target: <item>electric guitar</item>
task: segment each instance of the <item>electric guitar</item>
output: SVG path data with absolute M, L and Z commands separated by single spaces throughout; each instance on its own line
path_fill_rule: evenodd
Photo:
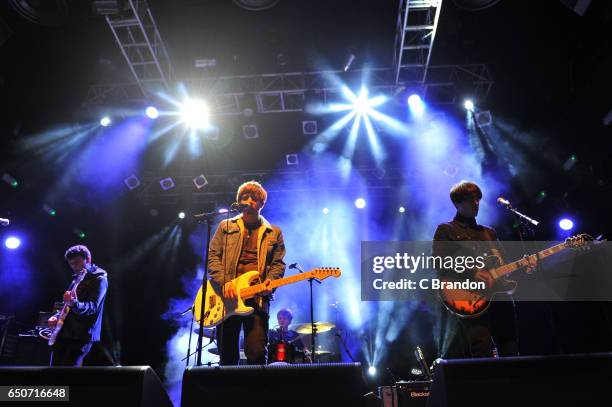
M 56 325 L 48 339 L 48 345 L 51 346 L 56 342 L 57 337 L 63 326 L 64 322 L 70 311 L 70 308 L 65 302 L 58 316 Z M 86 274 L 86 270 L 82 270 L 77 276 L 75 281 L 70 291 L 75 294 L 78 286 L 84 278 Z
M 218 325 L 228 318 L 233 315 L 238 315 L 243 316 L 252 314 L 255 308 L 245 305 L 244 301 L 254 297 L 262 292 L 286 285 L 313 278 L 321 280 L 331 276 L 336 277 L 340 277 L 341 273 L 341 269 L 334 267 L 325 267 L 321 268 L 316 268 L 309 271 L 292 276 L 270 281 L 268 284 L 255 282 L 259 279 L 259 271 L 250 271 L 232 280 L 237 294 L 237 299 L 227 299 L 222 296 L 222 286 L 216 290 L 213 286 L 210 281 L 207 281 L 206 290 L 206 296 L 204 304 L 204 313 L 201 312 L 202 296 L 202 287 L 200 287 L 194 302 L 193 309 L 194 317 L 199 324 L 202 319 L 202 325 L 206 328 L 210 328 Z
M 458 289 L 442 288 L 438 293 L 445 307 L 452 313 L 461 318 L 470 318 L 477 317 L 486 312 L 490 305 L 492 297 L 498 293 L 513 293 L 517 286 L 517 282 L 501 278 L 519 269 L 529 265 L 529 258 L 534 263 L 539 260 L 558 253 L 569 248 L 575 249 L 586 248 L 588 244 L 594 240 L 589 234 L 581 234 L 566 239 L 564 242 L 551 247 L 516 261 L 494 268 L 487 269 L 494 282 L 492 287 L 481 290 Z M 458 280 L 446 277 L 439 279 L 444 282 L 452 282 Z

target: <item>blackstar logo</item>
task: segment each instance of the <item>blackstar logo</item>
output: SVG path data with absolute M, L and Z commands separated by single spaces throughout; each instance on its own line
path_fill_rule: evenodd
M 430 392 L 421 392 L 411 391 L 410 393 L 410 397 L 415 397 L 413 398 L 420 397 L 428 397 L 430 394 Z

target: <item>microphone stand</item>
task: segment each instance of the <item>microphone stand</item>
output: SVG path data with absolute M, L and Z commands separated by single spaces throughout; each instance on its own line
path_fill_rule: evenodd
M 311 329 L 312 333 L 311 338 L 311 346 L 312 358 L 313 364 L 316 363 L 316 339 L 317 329 L 316 325 L 314 321 L 314 316 L 313 293 L 313 281 L 317 281 L 317 283 L 321 284 L 321 282 L 312 278 L 309 279 L 310 289 L 310 309 Z M 290 268 L 296 268 L 300 273 L 304 273 L 304 271 L 297 262 L 295 265 L 290 265 Z
M 519 237 L 521 243 L 521 247 L 524 256 L 527 256 L 525 244 L 525 237 L 527 229 L 525 222 L 529 222 L 532 226 L 538 226 L 539 222 L 516 210 L 507 200 L 503 205 L 512 213 L 516 223 Z M 514 300 L 512 300 L 513 313 L 517 350 L 517 356 L 520 356 L 519 336 L 519 332 L 518 317 Z M 538 265 L 535 267 L 539 267 L 539 263 Z
M 200 308 L 200 316 L 197 347 L 196 346 L 197 354 L 197 366 L 201 366 L 202 348 L 203 350 L 202 342 L 204 330 L 203 319 L 207 286 L 208 272 L 209 249 L 211 236 L 212 220 L 217 216 L 221 214 L 217 211 L 213 211 L 215 212 L 201 213 L 192 216 L 197 220 L 198 223 L 206 223 L 207 229 L 207 234 L 204 265 L 204 272 L 201 287 L 202 292 Z M 223 215 L 228 215 L 233 212 L 238 212 L 238 209 L 230 209 Z

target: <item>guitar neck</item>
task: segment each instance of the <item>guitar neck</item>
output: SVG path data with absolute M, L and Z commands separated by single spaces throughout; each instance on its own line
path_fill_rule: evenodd
M 270 289 L 274 289 L 286 285 L 309 279 L 314 277 L 314 273 L 311 271 L 302 273 L 292 276 L 274 280 L 266 287 L 262 283 L 251 286 L 240 290 L 240 294 L 241 298 L 245 299 L 250 298 L 265 290 Z
M 568 248 L 568 246 L 566 242 L 561 243 L 531 255 L 513 262 L 504 265 L 497 268 L 493 270 L 496 277 L 494 278 L 499 278 L 503 276 L 513 272 L 529 264 L 529 259 L 536 261 L 548 257 Z

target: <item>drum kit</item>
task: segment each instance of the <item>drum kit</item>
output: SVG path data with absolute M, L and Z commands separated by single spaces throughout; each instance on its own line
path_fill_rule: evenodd
M 268 345 L 268 357 L 269 363 L 274 365 L 279 364 L 314 363 L 319 362 L 324 357 L 328 359 L 333 355 L 330 351 L 318 349 L 314 353 L 306 348 L 302 349 L 298 349 L 295 343 L 297 339 L 301 339 L 308 335 L 312 335 L 313 331 L 317 334 L 325 333 L 335 328 L 335 324 L 328 322 L 316 322 L 313 329 L 313 324 L 309 323 L 296 324 L 289 326 L 290 330 L 295 332 L 299 335 L 291 340 L 287 340 L 276 343 L 272 343 Z M 310 341 L 304 341 L 306 344 Z
M 292 324 L 289 329 L 296 332 L 299 336 L 290 341 L 284 341 L 277 343 L 268 345 L 268 363 L 272 365 L 304 363 L 315 363 L 323 359 L 329 360 L 334 354 L 327 350 L 319 349 L 314 352 L 314 358 L 311 351 L 307 349 L 298 349 L 295 345 L 295 340 L 312 334 L 312 323 Z M 315 322 L 315 332 L 318 334 L 328 332 L 335 328 L 335 324 L 328 322 Z M 216 340 L 216 330 L 213 328 L 204 328 L 202 337 L 211 339 L 211 344 Z M 241 337 L 240 348 L 240 363 L 246 363 L 246 357 Z M 219 351 L 218 347 L 208 348 L 208 352 L 213 355 L 219 356 Z M 196 327 L 193 331 L 197 334 L 200 328 Z M 303 342 L 309 343 L 307 340 Z

